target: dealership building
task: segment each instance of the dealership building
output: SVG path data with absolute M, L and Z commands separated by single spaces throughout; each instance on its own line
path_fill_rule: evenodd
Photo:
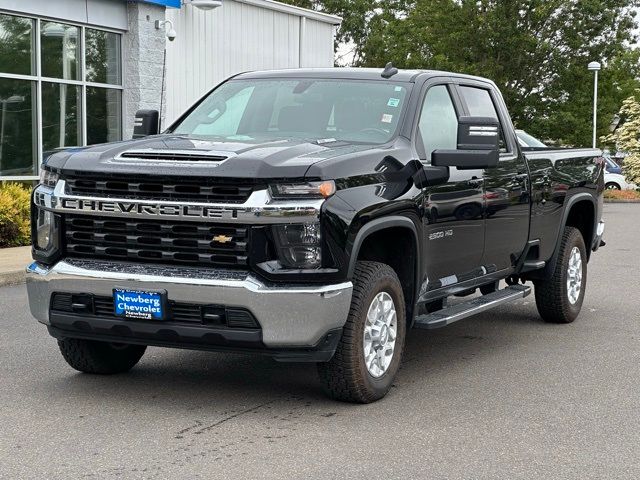
M 335 33 L 341 18 L 295 7 L 269 0 L 0 0 L 0 180 L 31 180 L 36 178 L 43 153 L 61 147 L 81 146 L 132 138 L 134 112 L 140 109 L 160 110 L 163 128 L 202 95 L 228 76 L 244 71 L 279 68 L 324 67 L 333 66 Z

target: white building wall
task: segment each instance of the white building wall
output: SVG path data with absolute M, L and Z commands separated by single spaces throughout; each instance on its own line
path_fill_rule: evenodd
M 204 94 L 224 79 L 234 74 L 251 70 L 308 67 L 331 67 L 334 63 L 334 33 L 340 19 L 279 4 L 268 0 L 224 0 L 223 7 L 205 12 L 191 6 L 184 6 L 180 9 L 167 9 L 166 15 L 173 23 L 178 35 L 174 42 L 167 42 L 166 83 L 166 105 L 163 126 L 167 126 Z
M 303 55 L 300 67 L 320 67 L 333 66 L 335 54 L 334 51 L 335 26 L 330 24 L 310 19 L 305 19 L 303 27 L 304 36 L 303 45 Z

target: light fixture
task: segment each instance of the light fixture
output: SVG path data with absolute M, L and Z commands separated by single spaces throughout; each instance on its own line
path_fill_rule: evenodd
M 593 107 L 593 131 L 592 146 L 595 150 L 597 143 L 597 111 L 598 89 L 598 73 L 601 69 L 601 65 L 598 61 L 593 61 L 588 64 L 588 70 L 594 72 L 594 84 Z
M 191 5 L 201 10 L 205 11 L 214 9 L 222 6 L 222 0 L 183 0 L 183 4 L 187 5 Z
M 64 26 L 63 24 L 55 23 L 48 23 L 42 28 L 42 35 L 45 37 L 64 38 L 62 37 L 77 38 L 77 28 L 72 26 Z
M 155 28 L 159 30 L 164 28 L 166 37 L 170 41 L 174 41 L 177 36 L 177 33 L 173 27 L 173 24 L 171 20 L 155 20 Z M 166 30 L 167 25 L 170 27 Z
M 597 71 L 601 70 L 601 65 L 599 62 L 595 61 L 588 63 L 588 70 L 593 71 Z

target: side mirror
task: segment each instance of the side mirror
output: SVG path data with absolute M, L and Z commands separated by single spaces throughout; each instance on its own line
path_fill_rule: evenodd
M 435 150 L 432 154 L 432 165 L 440 167 L 456 167 L 460 169 L 481 169 L 494 167 L 498 165 L 500 146 L 500 126 L 497 119 L 489 117 L 460 117 L 458 125 L 457 150 Z
M 133 139 L 140 138 L 152 135 L 155 135 L 159 133 L 159 112 L 155 110 L 140 110 L 136 112 L 134 124 Z

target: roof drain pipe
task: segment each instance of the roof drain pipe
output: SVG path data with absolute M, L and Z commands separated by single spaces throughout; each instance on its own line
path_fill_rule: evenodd
M 302 16 L 300 17 L 299 32 L 299 68 L 304 68 L 304 45 L 306 37 L 306 17 Z

